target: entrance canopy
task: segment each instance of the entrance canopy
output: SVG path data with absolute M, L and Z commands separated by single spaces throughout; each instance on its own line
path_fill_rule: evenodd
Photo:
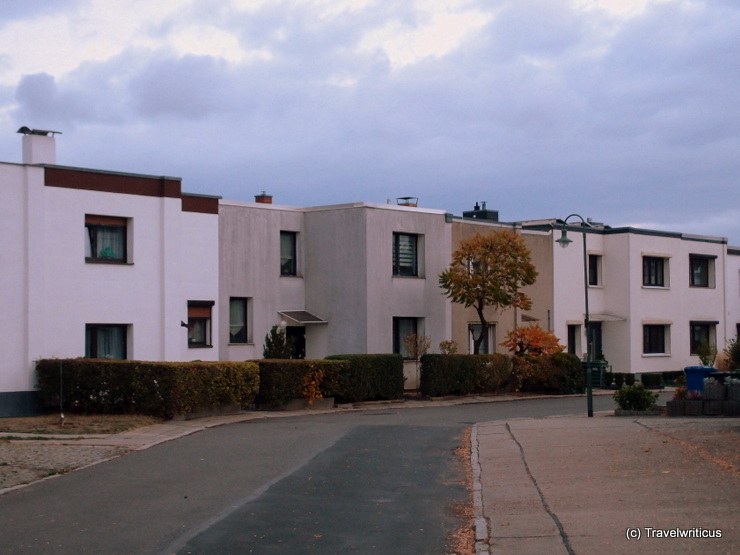
M 294 322 L 299 325 L 320 324 L 325 324 L 328 322 L 305 310 L 286 310 L 282 311 L 278 311 L 278 314 L 285 318 Z

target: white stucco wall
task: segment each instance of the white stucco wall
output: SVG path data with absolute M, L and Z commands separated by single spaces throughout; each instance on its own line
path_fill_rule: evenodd
M 722 346 L 725 341 L 724 309 L 725 305 L 725 245 L 716 238 L 697 238 L 683 235 L 625 229 L 604 233 L 588 233 L 588 253 L 602 255 L 602 281 L 600 286 L 589 286 L 589 311 L 593 321 L 599 321 L 599 315 L 606 315 L 602 322 L 603 353 L 615 371 L 637 373 L 680 370 L 686 366 L 699 364 L 698 357 L 690 354 L 690 321 L 721 322 L 716 328 L 717 345 Z M 583 324 L 584 303 L 582 233 L 568 232 L 573 242 L 568 249 L 554 248 L 554 273 L 557 277 L 553 304 L 556 317 L 555 330 L 558 337 L 567 337 L 567 324 Z M 715 277 L 713 287 L 689 287 L 689 254 L 697 254 L 714 257 Z M 669 352 L 664 354 L 643 354 L 643 327 L 646 323 L 669 325 Z M 656 256 L 668 259 L 667 287 L 659 288 L 642 286 L 643 256 Z M 585 338 L 582 327 L 581 346 L 585 354 Z M 552 240 L 560 236 L 558 231 Z
M 128 324 L 127 357 L 148 360 L 214 360 L 218 358 L 218 349 L 187 349 L 187 330 L 179 323 L 187 318 L 187 301 L 191 299 L 216 301 L 218 297 L 218 217 L 214 214 L 183 212 L 181 199 L 44 186 L 44 168 L 3 163 L 0 167 L 0 215 L 3 240 L 0 247 L 0 271 L 2 275 L 3 333 L 0 339 L 0 350 L 4 353 L 0 375 L 0 392 L 31 391 L 35 382 L 33 362 L 39 358 L 85 356 L 85 324 Z M 129 218 L 128 235 L 129 255 L 127 264 L 90 263 L 85 260 L 85 218 L 87 214 Z M 213 337 L 218 335 L 218 309 L 214 306 Z

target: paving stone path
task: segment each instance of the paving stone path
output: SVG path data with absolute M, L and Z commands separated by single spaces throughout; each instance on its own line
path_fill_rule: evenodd
M 7 488 L 36 481 L 43 478 L 64 473 L 125 454 L 129 449 L 116 446 L 72 445 L 53 444 L 43 440 L 6 440 L 0 439 L 0 489 Z

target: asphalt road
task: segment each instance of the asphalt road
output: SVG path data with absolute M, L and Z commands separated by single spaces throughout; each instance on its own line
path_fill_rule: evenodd
M 377 410 L 252 421 L 215 428 L 0 496 L 0 552 L 63 553 L 445 553 L 448 537 L 460 524 L 452 508 L 468 501 L 461 463 L 452 453 L 459 447 L 463 431 L 473 423 L 507 418 L 578 414 L 585 412 L 584 397 L 449 406 L 437 408 Z M 610 397 L 594 397 L 595 410 L 614 408 Z

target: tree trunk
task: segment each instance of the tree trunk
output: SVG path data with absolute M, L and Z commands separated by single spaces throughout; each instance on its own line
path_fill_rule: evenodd
M 473 350 L 473 354 L 480 354 L 480 347 L 483 341 L 486 336 L 488 328 L 488 323 L 484 316 L 483 312 L 483 308 L 480 304 L 475 307 L 478 314 L 481 325 L 481 329 L 479 337 L 475 338 L 474 336 Z

